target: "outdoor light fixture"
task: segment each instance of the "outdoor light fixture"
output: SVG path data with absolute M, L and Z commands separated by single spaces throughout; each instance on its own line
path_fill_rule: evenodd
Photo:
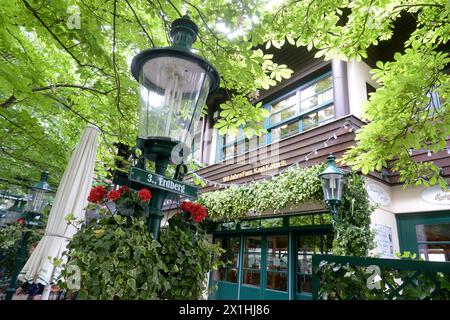
M 136 166 L 131 168 L 128 176 L 123 176 L 118 172 L 116 182 L 126 182 L 129 187 L 136 190 L 145 187 L 150 187 L 153 196 L 149 206 L 148 230 L 158 239 L 161 220 L 163 216 L 162 207 L 167 196 L 172 192 L 193 199 L 197 198 L 197 188 L 182 182 L 181 167 L 185 168 L 185 160 L 190 153 L 194 130 L 199 121 L 202 109 L 209 94 L 217 89 L 219 85 L 219 75 L 215 68 L 207 61 L 201 57 L 191 52 L 192 45 L 196 40 L 198 32 L 198 27 L 187 15 L 173 21 L 170 33 L 172 45 L 168 47 L 147 49 L 134 56 L 131 66 L 131 72 L 140 85 L 140 97 L 139 128 L 136 146 L 136 156 L 139 160 Z M 169 163 L 179 165 L 173 180 L 164 176 Z M 155 172 L 146 171 L 146 160 L 155 161 Z
M 52 190 L 50 186 L 47 181 L 49 174 L 46 170 L 41 173 L 40 181 L 34 185 L 31 189 L 31 198 L 27 205 L 26 211 L 31 212 L 38 214 L 43 214 L 45 208 L 48 204 L 50 200 Z
M 177 144 L 183 152 L 182 157 L 186 157 L 190 152 L 193 131 L 200 118 L 202 108 L 209 93 L 215 91 L 219 84 L 219 74 L 212 65 L 201 57 L 191 52 L 191 48 L 197 37 L 198 29 L 195 23 L 190 20 L 188 15 L 173 21 L 170 34 L 173 44 L 169 47 L 147 49 L 134 57 L 131 66 L 131 71 L 134 77 L 140 84 L 140 113 L 138 146 L 143 151 L 146 158 L 154 160 L 156 154 L 160 154 L 163 148 L 169 153 Z M 172 158 L 172 163 L 177 160 Z
M 337 214 L 338 208 L 341 203 L 344 185 L 344 172 L 336 166 L 335 157 L 331 152 L 327 158 L 327 168 L 323 172 L 319 174 L 319 178 L 321 179 L 324 196 L 324 201 L 329 208 L 332 214 L 334 223 L 338 219 Z
M 20 245 L 16 256 L 15 267 L 8 287 L 6 291 L 6 300 L 11 300 L 16 290 L 17 278 L 21 270 L 27 259 L 27 251 L 28 241 L 31 234 L 31 227 L 39 225 L 39 220 L 43 214 L 45 208 L 48 204 L 50 199 L 52 190 L 47 181 L 49 174 L 46 170 L 41 175 L 40 181 L 31 187 L 31 198 L 27 204 L 27 207 L 25 211 L 25 228 L 22 233 Z

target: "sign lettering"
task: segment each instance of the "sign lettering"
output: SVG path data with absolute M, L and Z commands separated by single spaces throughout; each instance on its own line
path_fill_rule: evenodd
M 182 195 L 187 197 L 196 199 L 198 194 L 198 188 L 194 186 L 178 181 L 168 178 L 158 174 L 146 171 L 142 169 L 136 167 L 132 167 L 129 174 L 129 179 L 134 182 L 137 182 L 148 187 L 160 189 Z
M 251 170 L 249 170 L 243 171 L 239 173 L 226 176 L 222 178 L 222 182 L 227 182 L 239 179 L 245 177 L 257 174 L 260 174 L 264 172 L 280 168 L 281 167 L 286 166 L 286 162 L 287 161 L 283 160 L 282 161 L 274 163 L 269 164 L 255 168 Z

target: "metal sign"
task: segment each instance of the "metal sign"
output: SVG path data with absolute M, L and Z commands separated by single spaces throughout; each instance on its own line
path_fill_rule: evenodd
M 182 195 L 186 197 L 196 199 L 198 195 L 198 188 L 189 184 L 184 183 L 176 180 L 170 179 L 164 176 L 151 172 L 135 167 L 131 167 L 129 174 L 129 180 L 149 187 L 154 188 L 160 189 L 174 193 Z

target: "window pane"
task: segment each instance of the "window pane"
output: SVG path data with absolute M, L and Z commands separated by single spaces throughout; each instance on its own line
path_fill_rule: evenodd
M 297 275 L 298 279 L 297 286 L 297 291 L 299 292 L 303 292 L 312 293 L 312 276 L 310 275 L 299 275 L 301 274 Z
M 192 144 L 192 149 L 191 154 L 192 152 L 192 158 L 198 161 L 200 161 L 200 154 L 201 138 L 201 134 L 196 134 L 194 137 Z
M 296 121 L 289 124 L 284 125 L 271 130 L 272 136 L 272 142 L 274 142 L 299 132 L 299 121 Z
M 276 103 L 272 105 L 271 113 L 274 114 L 282 110 L 292 106 L 296 105 L 298 99 L 297 98 L 296 93 L 292 93 L 291 95 Z
M 257 236 L 252 236 L 254 237 L 246 237 L 245 242 L 245 251 L 252 252 L 256 252 L 261 253 L 261 237 Z
M 256 229 L 260 227 L 260 220 L 258 219 L 255 219 L 251 220 L 245 220 L 241 221 L 241 229 Z
M 419 253 L 421 258 L 428 261 L 436 261 L 441 262 L 450 261 L 450 244 L 420 244 L 419 247 Z
M 332 218 L 331 214 L 327 213 L 323 213 L 325 214 L 316 214 L 314 218 L 314 223 L 317 224 L 331 224 L 332 222 Z
M 318 125 L 327 121 L 333 118 L 334 118 L 334 106 L 330 106 L 330 107 L 320 110 L 321 111 L 311 113 L 305 116 L 303 120 L 303 130 L 305 130 L 318 126 Z
M 297 106 L 292 106 L 292 107 L 282 110 L 282 111 L 272 115 L 270 118 L 270 122 L 271 124 L 275 124 L 282 121 L 294 116 L 297 114 Z
M 237 271 L 239 252 L 239 245 L 240 237 L 222 237 L 215 239 L 215 243 L 226 251 L 221 255 L 220 259 L 226 264 L 227 268 L 220 268 L 213 273 L 213 279 L 216 280 L 235 282 L 237 281 Z
M 250 140 L 246 140 L 246 151 L 252 150 L 257 148 L 258 146 L 258 138 L 257 136 L 253 136 Z
M 252 285 L 259 286 L 260 284 L 260 272 L 257 270 L 252 270 L 244 269 L 244 276 L 243 283 Z
M 227 272 L 227 280 L 228 282 L 232 282 L 236 283 L 237 282 L 238 274 L 238 270 L 235 268 L 231 269 L 228 269 Z
M 301 254 L 299 255 L 298 256 L 298 262 L 297 269 L 299 273 L 306 274 L 312 274 L 312 255 L 307 255 Z
M 226 269 L 224 268 L 219 268 L 219 269 L 213 272 L 213 277 L 212 275 L 213 280 L 218 280 L 225 281 Z
M 416 229 L 417 241 L 450 241 L 450 223 L 443 223 L 441 224 L 424 224 L 416 225 Z
M 238 266 L 239 248 L 239 237 L 235 237 L 230 239 L 229 246 L 226 253 L 227 255 L 227 262 L 229 267 L 236 267 Z
M 302 235 L 298 236 L 297 242 L 297 246 L 298 254 L 309 254 L 320 253 L 320 246 L 321 236 L 320 234 L 316 234 L 314 235 Z
M 287 271 L 288 261 L 288 236 L 268 236 L 267 239 L 267 251 L 266 266 L 267 270 Z
M 287 273 L 283 272 L 267 272 L 266 277 L 266 287 L 269 289 L 283 291 L 287 291 Z
M 244 268 L 260 269 L 261 267 L 261 254 L 257 253 L 252 253 L 246 252 L 244 255 Z
M 238 155 L 243 154 L 246 150 L 245 144 L 245 140 L 242 140 L 236 144 L 236 155 Z
M 270 228 L 283 227 L 283 219 L 281 216 L 280 218 L 262 219 L 261 222 L 261 228 Z
M 325 122 L 327 120 L 334 118 L 335 113 L 334 110 L 334 106 L 329 106 L 331 107 L 328 107 L 319 111 L 318 110 L 319 119 L 319 123 Z
M 231 145 L 227 147 L 226 147 L 224 151 L 224 157 L 225 159 L 234 157 L 235 155 L 235 145 Z
M 315 83 L 314 83 L 301 91 L 301 99 L 302 101 L 328 89 L 332 88 L 332 79 L 331 75 L 327 77 L 320 80 Z
M 333 234 L 327 234 L 323 235 L 323 253 L 326 254 L 331 254 L 332 252 L 333 238 Z
M 237 227 L 236 226 L 235 222 L 225 222 L 227 223 L 223 223 L 219 224 L 217 230 L 233 230 Z
M 305 112 L 325 103 L 333 100 L 332 81 L 331 75 L 329 77 L 322 79 L 306 88 L 301 91 L 301 112 Z
M 301 216 L 290 217 L 289 220 L 289 225 L 291 226 L 295 226 L 312 225 L 313 223 L 313 215 L 303 215 Z

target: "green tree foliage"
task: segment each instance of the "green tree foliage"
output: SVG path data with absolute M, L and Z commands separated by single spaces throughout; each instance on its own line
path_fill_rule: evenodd
M 17 254 L 20 248 L 22 236 L 27 230 L 31 233 L 29 237 L 26 250 L 27 250 L 27 257 L 29 256 L 30 248 L 37 245 L 44 233 L 44 228 L 31 228 L 19 223 L 14 223 L 0 228 L 0 281 L 3 284 L 7 284 L 14 270 Z M 0 287 L 0 291 L 6 290 L 6 287 Z
M 333 254 L 338 255 L 367 256 L 370 250 L 375 248 L 374 237 L 374 233 L 370 228 L 371 218 L 370 214 L 376 209 L 370 204 L 366 189 L 364 185 L 364 179 L 355 173 L 351 173 L 346 177 L 343 194 L 342 204 L 339 209 L 338 214 L 340 218 L 339 222 L 335 226 L 335 231 L 336 235 L 333 244 Z
M 242 125 L 231 119 L 238 114 L 246 121 L 248 135 L 260 132 L 265 110 L 251 104 L 245 96 L 255 90 L 272 86 L 291 73 L 286 66 L 273 64 L 271 57 L 255 47 L 263 39 L 255 37 L 250 42 L 244 34 L 252 28 L 253 22 L 245 17 L 252 17 L 255 22 L 263 15 L 262 4 L 257 1 L 244 2 L 183 0 L 164 1 L 42 0 L 7 0 L 0 3 L 0 139 L 1 143 L 0 156 L 1 177 L 11 182 L 24 180 L 33 181 L 37 179 L 41 170 L 48 169 L 52 172 L 51 183 L 57 184 L 62 174 L 69 154 L 87 123 L 93 123 L 101 129 L 101 135 L 96 172 L 105 176 L 107 170 L 113 167 L 117 151 L 114 143 L 119 142 L 133 146 L 136 135 L 138 100 L 138 86 L 129 71 L 131 59 L 137 52 L 150 47 L 168 46 L 170 22 L 187 12 L 198 25 L 200 37 L 194 47 L 195 52 L 211 61 L 221 74 L 222 86 L 227 88 L 233 112 L 228 118 L 230 123 Z M 221 22 L 227 27 L 237 32 L 235 38 L 228 38 L 226 33 L 219 31 L 217 25 Z
M 221 106 L 221 118 L 215 126 L 222 132 L 234 132 L 242 126 L 247 137 L 263 132 L 262 119 L 268 114 L 260 105 L 250 103 L 249 97 L 254 98 L 257 91 L 268 89 L 292 74 L 287 65 L 273 63 L 271 56 L 261 49 L 273 47 L 280 48 L 286 43 L 317 49 L 317 55 L 326 58 L 356 59 L 366 58 L 368 48 L 392 37 L 394 22 L 407 13 L 417 19 L 417 27 L 404 46 L 408 49 L 396 55 L 393 61 L 377 65 L 375 75 L 381 87 L 366 105 L 364 118 L 371 122 L 357 133 L 358 145 L 347 154 L 345 162 L 364 172 L 379 170 L 391 161 L 405 183 L 444 184 L 437 166 L 429 162 L 415 164 L 407 151 L 411 148 L 437 151 L 442 149 L 448 136 L 449 122 L 448 102 L 449 80 L 442 69 L 449 63 L 447 55 L 440 53 L 450 34 L 449 4 L 447 0 L 423 1 L 326 0 L 286 1 L 274 6 L 268 1 L 245 1 L 223 0 L 216 1 L 184 0 L 155 1 L 51 0 L 8 0 L 0 2 L 0 157 L 1 177 L 11 182 L 36 181 L 42 168 L 51 170 L 51 184 L 58 183 L 70 153 L 87 123 L 93 123 L 101 129 L 101 135 L 96 172 L 102 175 L 115 166 L 118 142 L 133 146 L 136 134 L 138 102 L 138 86 L 128 71 L 131 58 L 144 48 L 168 45 L 170 22 L 187 12 L 199 26 L 200 39 L 194 46 L 195 52 L 211 61 L 221 74 L 222 86 L 228 94 L 230 100 Z M 440 109 L 429 106 L 429 90 L 438 93 L 444 102 Z
M 382 1 L 366 0 L 350 1 L 346 0 L 306 1 L 287 0 L 274 16 L 267 16 L 261 28 L 271 25 L 276 29 L 264 38 L 269 43 L 282 42 L 286 39 L 296 39 L 295 45 L 318 49 L 316 57 L 322 56 L 326 59 L 337 57 L 345 60 L 355 58 L 359 60 L 368 57 L 367 49 L 392 38 L 394 23 L 403 16 L 412 16 L 417 22 L 416 28 L 404 45 L 404 51 L 395 54 L 393 61 L 385 63 L 378 62 L 377 67 L 373 72 L 380 87 L 371 97 L 364 110 L 364 119 L 370 122 L 357 132 L 357 146 L 347 153 L 343 161 L 364 173 L 376 170 L 380 170 L 390 162 L 394 170 L 400 173 L 400 179 L 407 185 L 427 185 L 439 183 L 443 189 L 447 184 L 440 174 L 440 168 L 428 160 L 417 164 L 412 160 L 408 149 L 438 151 L 444 149 L 449 136 L 450 122 L 449 102 L 450 80 L 445 69 L 450 63 L 449 54 L 445 50 L 450 34 L 450 4 L 447 0 L 427 1 L 410 0 L 406 1 L 398 0 Z M 432 98 L 431 92 L 439 94 L 442 104 L 438 109 Z

